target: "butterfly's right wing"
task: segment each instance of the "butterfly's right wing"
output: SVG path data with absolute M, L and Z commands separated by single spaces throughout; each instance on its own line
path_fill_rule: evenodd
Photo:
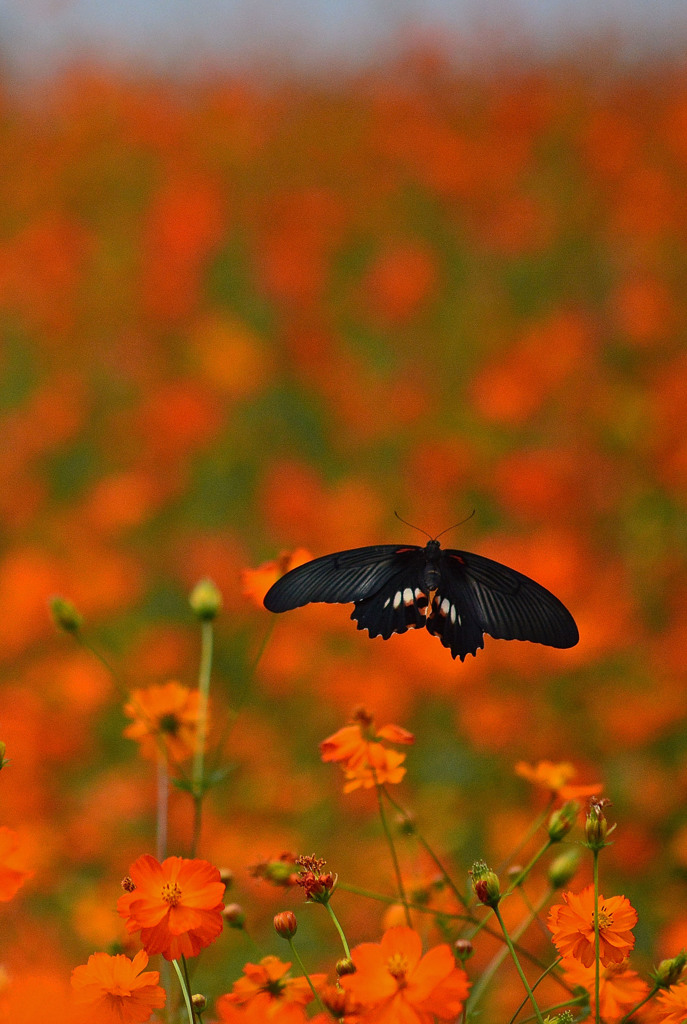
M 280 578 L 268 591 L 264 599 L 265 608 L 273 612 L 281 612 L 297 608 L 312 602 L 341 603 L 363 601 L 392 585 L 390 581 L 407 573 L 413 562 L 421 563 L 422 549 L 414 546 L 384 545 L 374 545 L 339 552 L 317 558 L 293 569 Z

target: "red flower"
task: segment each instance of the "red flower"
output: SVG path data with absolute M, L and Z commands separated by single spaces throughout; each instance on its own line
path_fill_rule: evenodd
M 255 1020 L 277 1020 L 282 1024 L 299 1024 L 304 1020 L 303 1007 L 313 999 L 313 994 L 306 977 L 292 978 L 289 973 L 290 963 L 283 963 L 275 956 L 266 956 L 258 964 L 248 963 L 244 966 L 244 976 L 236 981 L 231 992 L 220 997 L 216 1005 L 221 1021 L 231 1022 L 240 1020 L 235 1009 L 242 1006 L 253 1012 Z M 309 977 L 316 990 L 326 982 L 326 974 L 314 974 Z
M 464 971 L 456 965 L 449 946 L 444 944 L 433 948 L 423 956 L 421 939 L 418 933 L 404 925 L 387 930 L 379 944 L 365 943 L 355 948 L 350 955 L 357 969 L 355 973 L 343 975 L 339 982 L 360 1007 L 348 1018 L 352 1022 L 373 1022 L 377 1024 L 434 1024 L 435 1018 L 452 1021 L 459 1017 L 468 994 L 469 984 Z
M 288 551 L 281 552 L 277 559 L 263 563 L 255 569 L 244 569 L 241 574 L 242 591 L 245 597 L 249 598 L 259 609 L 264 610 L 263 599 L 270 587 L 283 575 L 290 570 L 311 560 L 313 556 L 305 549 L 299 548 L 292 552 Z
M 135 887 L 119 898 L 117 910 L 126 921 L 127 932 L 140 931 L 141 942 L 148 953 L 161 953 L 168 960 L 197 955 L 201 949 L 211 944 L 221 932 L 224 888 L 218 869 L 207 861 L 170 856 L 160 864 L 152 855 L 142 855 L 130 867 L 130 881 Z
M 616 965 L 600 969 L 600 1005 L 601 1015 L 606 1024 L 613 1024 L 621 1019 L 648 994 L 649 986 L 635 971 Z M 574 987 L 581 986 L 589 992 L 592 1005 L 595 997 L 595 966 L 585 967 L 577 960 L 566 957 L 561 963 L 566 981 Z
M 554 943 L 562 957 L 572 957 L 588 968 L 595 962 L 594 897 L 593 886 L 589 886 L 578 894 L 567 892 L 562 895 L 566 903 L 554 905 L 549 912 L 549 925 Z M 598 901 L 600 960 L 605 967 L 623 962 L 634 946 L 635 938 L 631 930 L 637 922 L 637 913 L 624 896 L 605 898 L 600 895 Z
M 19 848 L 19 838 L 14 831 L 6 827 L 0 827 L 0 901 L 5 902 L 11 900 L 25 881 L 33 876 L 34 872 L 30 870 L 24 870 L 16 865 L 16 855 Z
M 683 983 L 674 985 L 658 993 L 656 1009 L 658 1013 L 657 1020 L 662 1024 L 682 1024 L 687 1018 L 687 984 Z
M 359 708 L 353 714 L 354 723 L 339 730 L 320 744 L 321 757 L 324 762 L 332 761 L 340 763 L 346 774 L 345 793 L 358 788 L 370 788 L 376 785 L 401 782 L 406 770 L 400 766 L 405 758 L 404 754 L 386 748 L 381 741 L 386 740 L 393 743 L 408 744 L 415 743 L 413 734 L 399 726 L 389 724 L 377 730 L 371 715 L 365 709 Z
M 152 1011 L 165 1005 L 166 995 L 159 983 L 159 971 L 144 971 L 149 959 L 145 951 L 140 950 L 132 960 L 123 955 L 112 956 L 99 952 L 90 956 L 86 965 L 80 965 L 73 970 L 71 979 L 76 1002 L 90 1014 L 89 1019 L 97 1020 L 99 1024 L 139 1024 L 149 1020 Z
M 159 757 L 161 750 L 165 751 L 171 762 L 177 764 L 192 756 L 197 745 L 198 692 L 176 681 L 169 682 L 132 691 L 131 700 L 124 706 L 124 712 L 134 721 L 124 729 L 124 736 L 140 742 L 143 756 L 153 759 Z
M 569 781 L 577 775 L 577 770 L 574 765 L 568 762 L 555 763 L 547 760 L 541 760 L 534 767 L 523 761 L 518 762 L 515 766 L 515 773 L 521 777 L 539 786 L 549 790 L 553 796 L 557 797 L 564 801 L 573 800 L 589 796 L 599 795 L 603 788 L 603 783 L 593 783 L 585 785 L 569 785 Z

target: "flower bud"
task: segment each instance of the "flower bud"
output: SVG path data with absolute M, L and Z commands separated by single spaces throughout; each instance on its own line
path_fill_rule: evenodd
M 454 942 L 454 948 L 457 959 L 462 962 L 467 961 L 473 954 L 474 950 L 473 943 L 468 939 L 461 938 Z
M 297 930 L 297 920 L 295 914 L 291 911 L 284 911 L 275 915 L 273 922 L 275 930 L 283 939 L 288 939 L 294 936 Z
M 356 969 L 355 965 L 350 957 L 344 957 L 337 961 L 336 966 L 336 970 L 337 976 L 341 977 L 341 976 L 355 973 Z
M 55 596 L 50 599 L 49 605 L 52 617 L 55 624 L 58 628 L 68 633 L 77 633 L 83 624 L 83 618 L 74 605 L 66 599 L 59 596 Z
M 191 1001 L 193 1010 L 198 1014 L 202 1014 L 207 1007 L 207 999 L 202 993 L 192 994 Z
M 234 872 L 229 868 L 220 868 L 220 879 L 225 886 L 226 890 L 230 889 L 233 885 L 234 879 Z
M 575 801 L 568 801 L 561 807 L 553 812 L 549 820 L 547 831 L 551 842 L 560 842 L 571 830 L 574 826 L 581 806 Z
M 222 595 L 212 580 L 205 579 L 197 583 L 190 594 L 189 603 L 197 618 L 203 621 L 211 621 L 217 616 L 222 607 Z
M 552 887 L 557 888 L 562 888 L 573 878 L 577 871 L 580 862 L 581 852 L 578 847 L 570 846 L 558 855 L 551 863 L 548 870 L 548 879 Z
M 485 905 L 492 907 L 496 907 L 501 899 L 499 879 L 497 875 L 489 869 L 484 861 L 478 861 L 473 864 L 470 874 L 472 878 L 474 891 L 479 901 Z
M 222 912 L 222 916 L 229 926 L 237 930 L 242 930 L 245 924 L 246 916 L 245 912 L 239 903 L 233 903 L 225 906 Z
M 338 986 L 332 985 L 328 985 L 319 991 L 319 995 L 322 1002 L 336 1020 L 340 1020 L 352 1013 L 355 1000 L 351 993 Z
M 682 975 L 684 967 L 687 962 L 687 953 L 683 949 L 676 957 L 661 961 L 651 976 L 658 987 L 667 988 L 679 981 Z
M 610 802 L 606 799 L 592 798 L 590 804 L 585 824 L 585 832 L 588 848 L 594 851 L 601 850 L 606 844 L 607 835 L 616 827 L 614 826 L 609 830 L 607 821 L 604 811 L 604 806 Z

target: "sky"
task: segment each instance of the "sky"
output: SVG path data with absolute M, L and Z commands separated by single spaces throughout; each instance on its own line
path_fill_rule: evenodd
M 616 41 L 619 48 L 630 58 L 647 50 L 674 50 L 687 41 L 687 0 L 0 0 L 0 55 L 6 68 L 25 73 L 48 72 L 75 59 L 110 59 L 186 70 L 201 69 L 205 65 L 240 65 L 268 55 L 293 67 L 326 66 L 332 62 L 346 67 L 368 62 L 398 47 L 419 32 L 442 40 L 458 53 L 478 37 L 508 47 L 561 48 L 582 36 L 602 34 Z

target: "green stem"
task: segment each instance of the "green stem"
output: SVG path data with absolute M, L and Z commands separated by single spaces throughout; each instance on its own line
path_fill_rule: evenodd
M 455 884 L 438 857 L 420 832 L 413 826 L 413 833 L 420 844 L 430 857 L 440 872 L 444 880 L 458 901 L 462 906 L 467 907 L 467 902 L 464 896 Z M 392 807 L 408 821 L 412 821 L 411 817 L 406 810 L 393 799 L 386 788 L 382 787 L 385 795 Z
M 202 816 L 202 802 L 204 794 L 204 768 L 207 728 L 209 688 L 210 688 L 214 633 L 212 620 L 203 620 L 201 626 L 201 650 L 198 689 L 199 694 L 197 730 L 192 773 L 192 789 L 194 804 L 194 812 L 193 835 L 191 847 L 191 857 L 195 857 L 200 839 Z
M 326 1013 L 325 1008 L 316 989 L 315 988 L 309 975 L 306 970 L 299 954 L 293 942 L 293 938 L 289 936 L 288 940 L 292 955 L 298 966 L 301 972 L 306 979 L 316 1001 L 321 1010 Z
M 495 974 L 506 958 L 509 952 L 508 947 L 504 945 L 498 950 L 473 986 L 470 993 L 470 1007 L 472 1012 L 479 1002 Z M 518 926 L 513 933 L 514 945 L 528 929 L 539 913 L 548 903 L 553 890 L 549 889 L 541 898 L 537 906 L 533 908 L 529 914 Z
M 188 1014 L 189 1024 L 195 1024 L 195 1019 L 188 988 L 184 975 L 179 965 L 178 961 L 175 958 L 172 963 L 176 971 L 183 994 Z
M 497 874 L 501 875 L 506 868 L 515 860 L 519 853 L 536 833 L 549 816 L 552 806 L 555 801 L 555 794 L 553 794 L 545 808 L 543 810 L 532 823 L 527 831 L 505 860 L 495 869 Z
M 379 785 L 376 780 L 376 772 L 374 772 L 379 812 L 383 830 L 386 836 L 390 851 L 399 894 L 404 909 L 406 922 L 408 927 L 412 927 L 409 908 L 406 896 L 399 864 L 392 835 L 391 835 L 383 805 L 383 787 Z
M 532 990 L 529 985 L 516 953 L 515 949 L 500 912 L 497 904 L 493 909 L 502 931 L 512 959 L 517 970 L 534 1011 L 538 1024 L 544 1024 L 542 1016 Z
M 156 823 L 156 853 L 158 861 L 162 862 L 166 855 L 168 831 L 169 783 L 167 759 L 158 752 L 157 763 L 157 800 Z
M 329 902 L 324 904 L 337 930 L 341 940 L 346 958 L 350 959 L 351 954 L 345 935 L 336 915 L 335 914 Z
M 595 951 L 595 1018 L 596 1024 L 601 1024 L 600 1007 L 600 936 L 598 906 L 599 894 L 598 849 L 594 849 L 593 853 L 594 859 L 593 864 L 594 886 L 594 929 Z
M 624 1024 L 632 1018 L 638 1010 L 651 1000 L 657 993 L 660 989 L 660 986 L 655 985 L 647 995 L 629 1012 L 623 1017 L 619 1024 Z

